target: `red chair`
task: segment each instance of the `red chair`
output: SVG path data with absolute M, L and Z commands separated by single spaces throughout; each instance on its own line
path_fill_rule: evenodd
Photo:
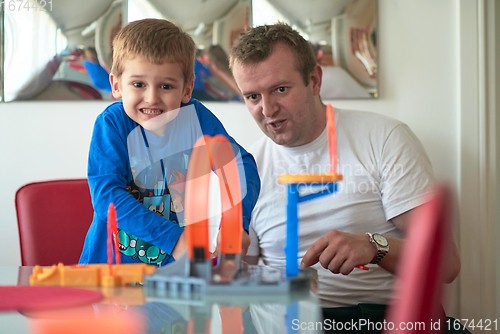
M 387 322 L 394 325 L 394 329 L 384 331 L 384 333 L 438 333 L 446 327 L 444 316 L 441 305 L 444 281 L 444 272 L 449 253 L 452 231 L 452 221 L 453 197 L 451 192 L 445 185 L 440 185 L 430 197 L 428 202 L 418 208 L 410 219 L 406 241 L 401 256 L 391 303 L 387 311 Z M 411 331 L 409 327 L 405 327 L 406 331 L 399 328 L 399 323 L 416 327 Z M 440 330 L 436 330 L 438 321 L 440 321 Z M 436 328 L 430 330 L 432 323 Z M 419 325 L 424 322 L 425 328 Z
M 87 179 L 77 179 L 75 180 L 61 180 L 31 183 L 22 187 L 17 191 L 15 199 L 21 250 L 21 260 L 23 266 L 46 265 L 52 265 L 61 262 L 67 265 L 77 264 L 83 247 L 85 237 L 93 218 L 93 210 Z

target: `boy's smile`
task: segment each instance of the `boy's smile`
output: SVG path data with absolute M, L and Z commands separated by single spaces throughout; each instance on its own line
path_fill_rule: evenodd
M 124 108 L 127 115 L 133 120 L 156 135 L 162 135 L 165 126 L 167 122 L 166 118 L 161 117 L 152 121 L 155 117 L 180 108 L 181 103 L 188 103 L 190 99 L 193 86 L 193 81 L 186 83 L 184 77 L 180 64 L 176 63 L 165 62 L 161 64 L 154 64 L 142 57 L 137 56 L 125 62 L 124 71 L 119 78 L 110 73 L 110 79 L 113 91 L 113 97 L 122 99 Z

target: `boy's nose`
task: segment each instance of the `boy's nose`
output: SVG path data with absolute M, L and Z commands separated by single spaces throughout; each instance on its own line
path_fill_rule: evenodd
M 145 96 L 145 100 L 148 104 L 153 105 L 159 101 L 159 95 L 156 89 L 155 88 L 151 88 L 147 90 Z

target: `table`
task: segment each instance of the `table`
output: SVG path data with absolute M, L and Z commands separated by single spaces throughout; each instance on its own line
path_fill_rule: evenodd
M 81 308 L 81 312 L 86 312 L 96 316 L 107 311 L 115 312 L 141 314 L 144 318 L 147 329 L 145 333 L 155 333 L 176 334 L 185 333 L 236 334 L 234 327 L 241 333 L 277 334 L 284 333 L 320 333 L 321 326 L 313 325 L 321 322 L 321 310 L 316 296 L 310 293 L 293 296 L 274 297 L 268 296 L 249 296 L 245 297 L 237 296 L 231 297 L 223 296 L 219 299 L 212 297 L 204 302 L 193 305 L 169 302 L 163 302 L 157 299 L 153 300 L 146 298 L 142 286 L 131 286 L 111 288 L 92 288 L 101 290 L 105 298 L 97 303 Z M 51 318 L 70 319 L 66 314 L 71 314 L 70 310 L 62 310 L 57 313 L 52 312 L 0 312 L 0 333 L 16 334 L 21 333 L 32 333 L 32 326 L 38 322 Z M 28 285 L 32 267 L 2 266 L 0 270 L 0 285 Z M 242 323 L 244 330 L 238 327 Z

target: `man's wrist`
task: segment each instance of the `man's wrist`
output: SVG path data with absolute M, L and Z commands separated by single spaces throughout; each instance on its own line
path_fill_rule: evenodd
M 377 252 L 375 256 L 370 263 L 373 264 L 378 264 L 385 256 L 389 251 L 389 243 L 387 239 L 382 235 L 377 233 L 372 233 L 368 232 L 366 233 L 369 237 L 369 240 Z
M 369 246 L 370 248 L 373 252 L 372 259 L 369 263 L 376 257 L 378 253 L 376 247 L 375 248 L 371 242 L 371 239 L 368 233 L 365 233 L 365 235 L 370 246 Z

